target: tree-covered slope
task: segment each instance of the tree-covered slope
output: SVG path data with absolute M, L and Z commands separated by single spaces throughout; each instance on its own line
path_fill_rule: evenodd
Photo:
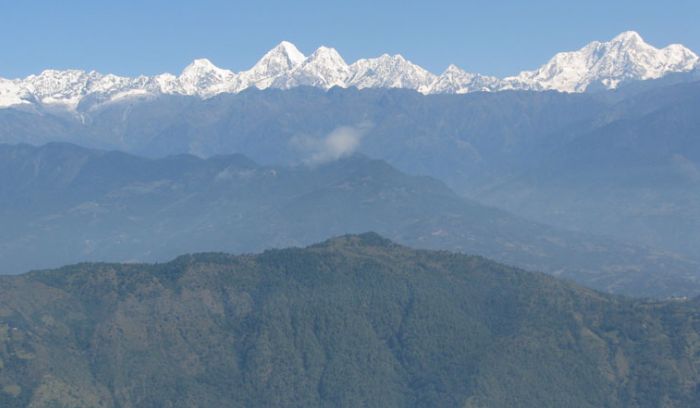
M 578 407 L 689 407 L 700 398 L 698 302 L 647 302 L 608 296 L 539 274 L 510 268 L 479 257 L 408 249 L 373 234 L 340 237 L 305 249 L 270 250 L 258 255 L 233 256 L 222 254 L 187 255 L 165 264 L 83 264 L 0 279 L 0 404 L 4 407 L 124 407 L 295 406 Z

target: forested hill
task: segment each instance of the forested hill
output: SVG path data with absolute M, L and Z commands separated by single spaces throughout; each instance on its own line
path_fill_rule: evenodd
M 197 254 L 183 256 L 164 264 L 85 264 L 0 278 L 0 406 L 5 407 L 249 407 L 300 406 L 569 407 L 689 407 L 700 399 L 700 306 L 697 301 L 648 302 L 606 295 L 540 274 L 510 268 L 485 259 L 446 252 L 408 249 L 372 233 L 345 236 L 303 249 L 270 250 L 258 255 Z

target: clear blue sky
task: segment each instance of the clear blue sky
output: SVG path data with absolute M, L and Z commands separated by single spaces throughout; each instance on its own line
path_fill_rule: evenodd
M 376 56 L 384 52 L 398 53 L 438 74 L 451 62 L 470 71 L 502 76 L 537 67 L 558 51 L 576 49 L 595 39 L 606 40 L 625 30 L 636 30 L 650 43 L 658 47 L 677 41 L 700 53 L 700 0 L 655 1 L 599 0 L 563 1 L 395 1 L 391 0 L 315 1 L 274 1 L 252 0 L 246 2 L 207 0 L 192 1 L 128 0 L 102 1 L 67 0 L 63 1 L 0 0 L 0 76 L 10 78 L 25 76 L 49 68 L 81 68 L 128 75 L 178 72 L 195 57 L 207 57 L 217 65 L 237 71 L 248 68 L 267 50 L 285 38 L 294 43 L 307 55 L 320 45 L 336 47 L 349 63 L 358 58 Z

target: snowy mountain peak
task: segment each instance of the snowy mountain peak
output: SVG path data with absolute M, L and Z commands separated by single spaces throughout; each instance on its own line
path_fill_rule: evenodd
M 349 74 L 349 67 L 340 54 L 333 48 L 322 46 L 315 51 L 302 63 L 287 74 L 280 77 L 272 84 L 275 87 L 286 89 L 302 85 L 319 87 L 324 89 L 328 89 L 334 86 L 345 87 L 345 81 Z
M 183 71 L 183 74 L 194 71 L 217 70 L 218 69 L 209 59 L 203 58 L 193 60 Z
M 400 55 L 392 55 L 384 54 L 379 57 L 367 59 L 361 59 L 350 65 L 351 76 L 346 83 L 350 86 L 355 86 L 360 89 L 372 87 L 391 88 L 404 88 L 417 90 L 420 92 L 427 92 L 431 83 L 435 80 L 436 76 L 421 67 L 410 62 Z
M 291 69 L 301 64 L 306 58 L 291 42 L 283 41 L 265 54 L 256 64 L 251 70 L 261 69 L 272 73 Z
M 324 70 L 330 73 L 341 72 L 346 76 L 348 73 L 348 65 L 336 49 L 323 46 L 321 46 L 304 61 L 301 66 L 308 67 L 316 67 L 320 70 Z M 345 77 L 341 78 L 345 80 Z
M 300 65 L 306 58 L 303 53 L 301 53 L 293 43 L 286 41 L 281 41 L 272 51 L 279 53 L 286 56 L 292 66 Z
M 391 55 L 386 53 L 385 53 L 374 59 L 383 63 L 401 63 L 406 62 L 406 60 L 402 55 L 398 54 Z
M 144 76 L 133 78 L 82 70 L 46 70 L 37 75 L 31 75 L 23 79 L 0 79 L 0 108 L 20 105 L 54 107 L 71 111 L 97 108 L 103 104 L 135 97 L 152 97 L 164 94 L 195 95 L 202 98 L 208 98 L 221 93 L 235 93 L 253 87 L 263 89 L 271 87 L 285 89 L 300 86 L 310 86 L 327 89 L 335 86 L 365 88 L 407 88 L 423 93 L 463 93 L 483 91 L 522 90 L 554 90 L 564 92 L 582 92 L 593 89 L 614 89 L 627 81 L 655 79 L 672 72 L 700 72 L 698 55 L 680 44 L 672 44 L 660 49 L 648 44 L 636 31 L 626 31 L 606 42 L 594 41 L 576 51 L 560 52 L 538 69 L 502 79 L 468 72 L 452 64 L 438 77 L 400 55 L 383 54 L 375 58 L 361 59 L 349 65 L 334 48 L 321 46 L 307 58 L 291 42 L 283 41 L 270 50 L 250 69 L 238 73 L 218 67 L 206 58 L 195 59 L 177 76 L 167 73 L 150 77 Z
M 443 74 L 457 74 L 461 73 L 466 72 L 454 64 L 450 64 L 443 72 Z
M 671 72 L 684 72 L 692 70 L 698 61 L 698 56 L 683 46 L 671 45 L 662 49 L 658 49 L 646 43 L 639 34 L 633 31 L 628 31 L 620 34 L 608 42 L 593 42 L 576 51 L 558 53 L 547 63 L 535 71 L 525 71 L 514 77 L 505 78 L 506 86 L 515 89 L 554 90 L 569 92 L 583 92 L 593 85 L 611 89 L 617 88 L 623 81 L 654 79 Z
M 58 104 L 73 108 L 79 103 L 82 97 L 89 93 L 91 89 L 95 89 L 101 77 L 101 75 L 93 71 L 87 72 L 80 70 L 71 69 L 67 70 L 54 70 L 51 69 L 42 71 L 39 75 L 31 75 L 27 77 L 22 81 L 21 86 L 30 94 L 40 102 L 46 104 Z
M 16 81 L 0 78 L 0 107 L 6 107 L 30 104 L 31 102 L 32 96 L 29 91 Z
M 295 45 L 287 41 L 283 41 L 269 51 L 249 70 L 241 72 L 236 85 L 236 90 L 241 90 L 253 86 L 262 89 L 268 88 L 279 77 L 286 74 L 304 62 L 306 58 L 296 47 Z
M 484 76 L 479 74 L 471 73 L 464 70 L 451 63 L 440 76 L 436 78 L 429 88 L 428 93 L 454 93 L 459 94 L 482 91 L 485 92 L 499 90 L 503 85 L 501 80 L 495 77 Z
M 208 59 L 203 58 L 196 59 L 184 69 L 178 78 L 179 84 L 183 93 L 191 95 L 196 94 L 204 97 L 226 91 L 228 86 L 236 76 L 234 72 L 217 67 Z
M 613 43 L 625 43 L 644 42 L 644 41 L 639 33 L 635 31 L 626 31 L 619 34 L 613 38 L 610 42 Z

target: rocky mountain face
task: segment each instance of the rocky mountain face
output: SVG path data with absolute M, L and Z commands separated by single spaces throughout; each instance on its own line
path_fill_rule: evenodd
M 347 64 L 335 49 L 323 46 L 306 58 L 292 43 L 284 41 L 265 54 L 251 69 L 237 73 L 217 67 L 207 59 L 198 59 L 186 67 L 179 76 L 168 74 L 130 78 L 76 70 L 47 70 L 39 74 L 16 80 L 0 79 L 0 107 L 40 105 L 75 111 L 84 100 L 83 109 L 129 98 L 141 98 L 167 94 L 194 95 L 205 99 L 223 93 L 237 93 L 249 88 L 274 88 L 287 89 L 300 86 L 309 86 L 327 89 L 334 87 L 380 88 L 398 88 L 414 90 L 424 94 L 474 92 L 512 90 L 554 90 L 564 92 L 583 92 L 590 89 L 613 89 L 627 82 L 660 78 L 670 73 L 693 71 L 698 62 L 698 56 L 684 46 L 673 44 L 659 50 L 648 44 L 635 32 L 624 32 L 608 42 L 595 41 L 577 51 L 559 53 L 539 69 L 503 79 L 466 72 L 451 64 L 440 76 L 433 74 L 399 55 L 384 55 Z

